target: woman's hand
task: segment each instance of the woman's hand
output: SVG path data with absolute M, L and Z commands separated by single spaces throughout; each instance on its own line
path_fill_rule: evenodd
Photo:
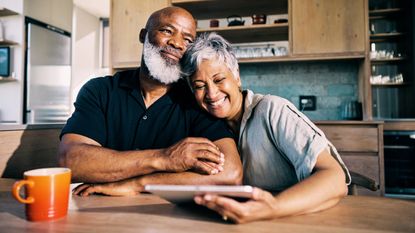
M 244 223 L 252 221 L 259 220 L 271 219 L 275 217 L 276 211 L 276 203 L 275 199 L 272 194 L 268 192 L 258 188 L 254 188 L 253 193 L 253 198 L 246 202 L 239 202 L 233 199 L 221 196 L 214 195 L 208 194 L 200 196 L 196 196 L 194 199 L 197 204 L 205 206 L 217 212 L 222 215 L 224 220 L 229 219 L 236 223 Z
M 138 185 L 137 178 L 122 181 L 106 183 L 98 184 L 89 184 L 85 183 L 78 186 L 73 190 L 73 194 L 83 196 L 88 196 L 91 194 L 101 194 L 111 196 L 134 196 L 139 194 L 143 189 L 142 185 Z

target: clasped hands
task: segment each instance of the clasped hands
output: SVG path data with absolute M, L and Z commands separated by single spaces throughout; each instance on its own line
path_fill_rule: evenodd
M 213 175 L 220 173 L 224 170 L 225 159 L 223 154 L 216 145 L 209 140 L 204 138 L 200 138 L 188 137 L 165 149 L 158 150 L 155 155 L 154 162 L 156 169 L 154 172 L 179 172 L 192 171 L 200 174 Z M 114 196 L 129 196 L 138 195 L 143 189 L 144 184 L 141 184 L 140 177 L 132 177 L 132 178 L 115 182 L 92 184 L 85 183 L 80 185 L 73 190 L 73 193 L 77 195 L 86 196 L 95 193 Z

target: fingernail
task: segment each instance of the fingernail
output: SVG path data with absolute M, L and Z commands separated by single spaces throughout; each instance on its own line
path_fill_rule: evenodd
M 221 158 L 224 158 L 224 154 L 222 153 L 220 153 Z
M 206 201 L 211 201 L 212 199 L 213 198 L 209 195 L 205 195 L 204 198 Z
M 218 170 L 217 169 L 213 169 L 211 172 L 211 174 L 217 174 L 218 172 Z
M 221 164 L 222 163 L 226 160 L 222 157 L 220 159 Z
M 219 167 L 218 168 L 219 171 L 223 171 L 225 169 L 221 166 Z

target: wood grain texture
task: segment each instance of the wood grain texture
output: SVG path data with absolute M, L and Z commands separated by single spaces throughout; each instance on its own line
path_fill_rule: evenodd
M 24 215 L 24 205 L 14 200 L 9 191 L 14 180 L 6 179 L 0 179 L 0 229 L 7 229 L 7 233 L 28 232 L 65 232 L 69 233 L 98 232 L 102 233 L 113 232 L 131 233 L 136 232 L 169 232 L 173 233 L 202 232 L 220 233 L 224 232 L 235 232 L 246 233 L 259 232 L 263 233 L 272 232 L 284 233 L 303 232 L 341 233 L 350 232 L 358 233 L 363 232 L 415 232 L 415 226 L 412 221 L 415 217 L 415 202 L 377 197 L 355 196 L 346 196 L 338 205 L 325 211 L 312 214 L 298 216 L 266 221 L 261 221 L 239 225 L 224 222 L 217 214 L 197 206 L 176 206 L 156 196 L 148 194 L 143 194 L 136 197 L 118 197 L 96 196 L 84 197 L 72 196 L 70 203 L 68 215 L 64 218 L 53 222 L 42 222 L 34 223 L 26 221 Z
M 342 52 L 365 52 L 365 37 L 366 33 L 365 28 L 365 0 L 291 0 L 291 15 L 290 13 L 292 36 L 293 54 L 331 53 Z
M 61 129 L 57 129 L 17 130 L 0 131 L 0 173 L 2 177 L 11 178 L 21 178 L 24 171 L 37 168 L 46 167 L 52 167 L 57 166 L 57 153 L 59 142 L 59 136 Z
M 339 151 L 346 152 L 378 152 L 379 148 L 378 141 L 378 131 L 377 127 L 369 127 L 362 125 L 347 125 L 349 126 L 339 125 L 334 127 L 332 126 L 320 125 L 319 128 L 323 130 L 326 135 Z
M 370 195 L 383 196 L 385 193 L 384 168 L 383 139 L 383 122 L 348 121 L 332 122 L 325 121 L 315 122 L 315 123 L 325 134 L 328 139 L 334 144 L 349 170 L 359 173 L 376 181 L 379 185 L 380 189 L 375 192 L 361 188 L 358 189 L 358 195 Z
M 138 1 L 134 0 L 111 0 L 110 19 L 110 33 L 111 63 L 113 68 L 138 67 L 141 61 L 142 45 L 139 40 L 139 33 L 141 29 L 145 27 L 148 17 L 155 11 L 168 6 L 168 0 L 142 0 Z

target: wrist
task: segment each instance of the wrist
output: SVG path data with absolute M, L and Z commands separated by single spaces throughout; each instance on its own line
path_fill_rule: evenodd
M 157 172 L 160 171 L 165 171 L 167 170 L 166 161 L 166 156 L 164 156 L 165 152 L 165 150 L 163 149 L 158 149 L 153 151 L 153 155 L 151 157 L 151 166 L 153 170 Z

